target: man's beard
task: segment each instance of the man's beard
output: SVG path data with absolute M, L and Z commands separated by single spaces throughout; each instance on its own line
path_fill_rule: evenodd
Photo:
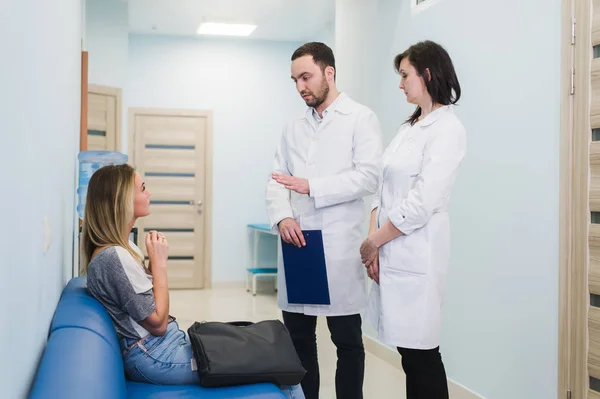
M 307 106 L 315 108 L 321 105 L 326 99 L 328 95 L 329 91 L 329 85 L 324 77 L 318 94 L 313 93 L 309 91 L 303 93 L 305 94 L 309 94 L 313 97 L 305 101 Z

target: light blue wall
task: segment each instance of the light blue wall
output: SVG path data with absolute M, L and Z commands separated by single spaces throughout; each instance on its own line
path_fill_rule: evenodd
M 85 30 L 85 49 L 88 53 L 89 69 L 89 83 L 99 85 L 122 89 L 122 121 L 121 126 L 122 148 L 121 152 L 127 153 L 127 139 L 128 117 L 127 109 L 128 93 L 124 89 L 127 83 L 128 75 L 127 65 L 129 40 L 128 25 L 128 2 L 120 0 L 85 0 L 86 9 Z
M 0 51 L 2 58 L 0 65 L 0 130 L 2 137 L 0 164 L 0 185 L 3 189 L 0 204 L 0 271 L 0 294 L 2 327 L 0 331 L 0 385 L 2 398 L 23 398 L 27 393 L 45 344 L 51 319 L 72 263 L 76 156 L 78 150 L 80 114 L 81 5 L 79 0 L 10 0 L 3 3 L 0 15 Z M 47 218 L 52 240 L 48 252 L 44 253 L 44 218 Z
M 118 0 L 86 0 L 86 49 L 89 53 L 89 83 L 120 88 L 124 88 L 127 81 L 128 33 L 128 5 L 126 1 Z
M 131 35 L 129 47 L 129 82 L 126 88 L 129 96 L 129 106 L 213 110 L 213 189 L 212 274 L 214 282 L 243 281 L 249 257 L 247 223 L 267 223 L 264 194 L 267 180 L 271 172 L 274 152 L 284 124 L 288 119 L 302 115 L 304 105 L 290 77 L 290 57 L 299 44 L 237 40 L 169 38 Z
M 381 56 L 378 92 L 381 100 L 376 110 L 383 124 L 387 142 L 392 138 L 400 124 L 413 110 L 398 87 L 399 77 L 392 70 L 393 57 L 417 41 L 427 39 L 437 41 L 446 47 L 454 61 L 463 91 L 463 99 L 456 111 L 466 127 L 468 135 L 468 154 L 454 191 L 451 208 L 453 253 L 444 310 L 442 350 L 449 377 L 481 395 L 491 399 L 544 399 L 556 397 L 557 375 L 559 200 L 560 47 L 561 43 L 560 0 L 507 1 L 443 0 L 414 17 L 406 1 L 400 7 L 394 1 L 380 0 L 387 28 L 381 30 L 380 48 Z

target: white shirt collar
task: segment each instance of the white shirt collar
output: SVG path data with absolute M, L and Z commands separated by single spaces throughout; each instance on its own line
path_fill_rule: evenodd
M 439 108 L 433 111 L 429 114 L 422 120 L 416 123 L 415 125 L 418 125 L 422 127 L 426 127 L 431 125 L 437 121 L 440 117 L 442 115 L 446 113 L 447 112 L 453 112 L 453 106 L 451 105 L 447 105 Z
M 348 114 L 352 113 L 355 109 L 354 102 L 342 91 L 338 96 L 323 112 L 323 118 L 319 118 L 316 109 L 312 107 L 308 107 L 305 114 L 306 119 L 311 118 L 318 124 L 325 119 L 326 115 L 333 111 L 342 113 L 343 114 Z

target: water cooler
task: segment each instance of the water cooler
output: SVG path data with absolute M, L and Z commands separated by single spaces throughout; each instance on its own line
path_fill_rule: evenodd
M 84 217 L 85 204 L 87 193 L 88 184 L 91 177 L 95 171 L 106 165 L 115 165 L 127 163 L 128 159 L 127 155 L 119 152 L 111 151 L 84 151 L 79 153 L 78 157 L 79 163 L 79 184 L 77 190 L 78 199 L 77 212 L 80 219 Z

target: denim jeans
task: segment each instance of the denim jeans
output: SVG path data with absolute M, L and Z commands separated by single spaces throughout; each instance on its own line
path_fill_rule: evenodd
M 133 381 L 161 385 L 200 384 L 199 374 L 192 367 L 193 352 L 190 341 L 184 331 L 180 330 L 176 321 L 172 321 L 168 325 L 165 336 L 148 336 L 139 341 L 124 338 L 120 341 L 123 354 L 124 367 L 128 378 Z M 280 388 L 289 399 L 305 399 L 301 386 L 297 385 L 294 386 L 281 386 Z

